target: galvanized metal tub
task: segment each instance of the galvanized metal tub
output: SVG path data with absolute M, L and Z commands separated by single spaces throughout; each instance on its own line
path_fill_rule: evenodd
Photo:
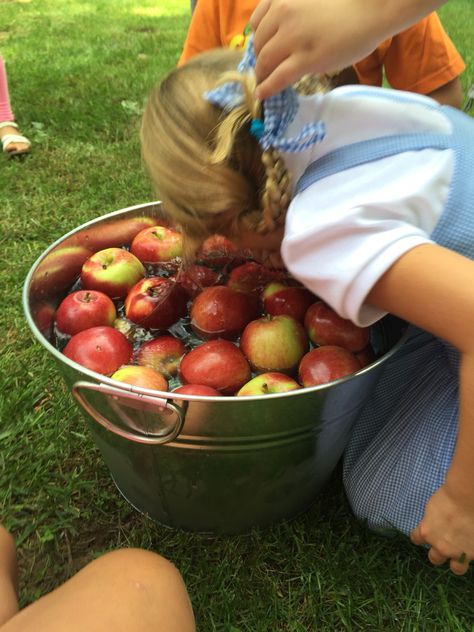
M 77 401 L 98 447 L 120 492 L 137 509 L 161 524 L 187 530 L 220 534 L 243 533 L 256 526 L 263 527 L 298 514 L 309 507 L 334 470 L 345 447 L 355 419 L 375 383 L 384 364 L 403 342 L 405 323 L 389 315 L 374 328 L 375 344 L 381 355 L 375 362 L 354 374 L 330 384 L 286 393 L 248 397 L 210 397 L 182 395 L 137 388 L 95 373 L 68 359 L 52 343 L 54 311 L 78 275 L 83 262 L 93 252 L 105 247 L 126 245 L 147 222 L 161 223 L 161 206 L 158 202 L 123 209 L 84 224 L 52 244 L 33 265 L 24 284 L 23 301 L 26 318 L 35 337 L 56 360 L 61 374 Z

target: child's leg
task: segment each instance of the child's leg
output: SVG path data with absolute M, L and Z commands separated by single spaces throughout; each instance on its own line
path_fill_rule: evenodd
M 6 70 L 3 58 L 2 58 L 0 54 L 0 122 L 5 121 L 14 121 L 14 115 L 11 109 L 9 94 L 7 77 Z
M 16 588 L 17 582 L 17 570 L 16 549 L 13 538 L 4 527 L 0 525 L 0 627 L 18 612 L 18 605 Z
M 355 515 L 366 522 L 370 528 L 385 532 L 398 531 L 408 535 L 422 518 L 427 501 L 443 482 L 451 460 L 457 433 L 458 401 L 458 383 L 456 361 L 442 342 L 427 334 L 422 334 L 407 342 L 387 365 L 368 403 L 357 420 L 345 454 L 343 475 L 346 493 Z
M 7 75 L 5 65 L 2 57 L 0 55 L 0 142 L 2 143 L 3 149 L 9 156 L 20 155 L 20 156 L 29 152 L 31 144 L 29 140 L 21 134 L 16 124 L 10 125 L 7 123 L 14 122 L 15 118 L 10 103 Z
M 169 632 L 193 632 L 195 627 L 192 609 L 183 580 L 177 569 L 168 561 L 156 554 L 138 549 L 123 549 L 106 554 L 89 564 L 64 584 L 18 613 L 5 626 L 0 628 L 1 632 L 96 632 L 107 630 L 118 632 L 143 632 L 161 630 Z

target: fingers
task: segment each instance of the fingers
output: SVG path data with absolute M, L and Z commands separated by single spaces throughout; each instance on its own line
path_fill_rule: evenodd
M 451 559 L 450 564 L 450 568 L 453 573 L 457 575 L 464 575 L 468 571 L 469 567 L 469 560 L 464 554 L 460 554 L 462 555 L 455 559 Z M 459 560 L 463 560 L 462 562 Z
M 258 28 L 263 18 L 266 14 L 270 8 L 271 0 L 262 0 L 257 6 L 251 15 L 249 22 L 251 26 L 254 31 Z
M 442 565 L 447 562 L 449 558 L 433 547 L 431 547 L 428 551 L 428 558 L 429 560 L 434 566 L 438 566 Z
M 457 575 L 464 575 L 468 570 L 470 561 L 465 553 L 461 553 L 455 556 L 448 556 L 432 545 L 428 551 L 427 555 L 430 562 L 435 566 L 440 566 L 449 561 L 450 570 Z M 412 543 L 421 546 L 429 546 L 429 544 L 421 534 L 419 526 L 410 532 L 410 539 Z
M 261 78 L 256 90 L 256 95 L 258 99 L 262 100 L 278 93 L 290 85 L 298 78 L 298 73 L 295 71 L 293 59 L 289 57 L 280 62 L 278 66 L 268 73 L 262 73 Z

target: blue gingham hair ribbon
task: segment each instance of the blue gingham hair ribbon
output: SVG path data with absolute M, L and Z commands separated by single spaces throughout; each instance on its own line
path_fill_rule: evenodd
M 271 147 L 280 151 L 293 153 L 300 152 L 321 141 L 325 135 L 325 124 L 321 121 L 313 122 L 305 124 L 297 135 L 291 138 L 285 138 L 284 134 L 288 126 L 295 118 L 298 108 L 298 96 L 292 88 L 286 88 L 285 90 L 263 101 L 263 120 L 257 119 L 252 120 L 250 130 L 253 135 L 257 138 L 263 150 L 267 150 Z M 204 98 L 213 104 L 227 111 L 231 110 L 243 102 L 243 93 L 242 86 L 237 82 L 229 82 L 204 93 Z M 253 47 L 253 34 L 249 39 L 248 45 L 245 53 L 237 68 L 238 71 L 243 73 L 251 71 L 255 68 L 256 59 Z

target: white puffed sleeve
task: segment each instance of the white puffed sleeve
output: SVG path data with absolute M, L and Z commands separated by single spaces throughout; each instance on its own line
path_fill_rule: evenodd
M 430 235 L 440 217 L 448 194 L 453 164 L 452 150 L 427 150 L 408 152 L 349 169 L 316 182 L 294 198 L 288 211 L 281 251 L 284 262 L 291 274 L 332 307 L 342 316 L 361 326 L 368 326 L 386 314 L 364 302 L 368 293 L 384 273 L 405 253 L 415 247 L 430 242 Z

